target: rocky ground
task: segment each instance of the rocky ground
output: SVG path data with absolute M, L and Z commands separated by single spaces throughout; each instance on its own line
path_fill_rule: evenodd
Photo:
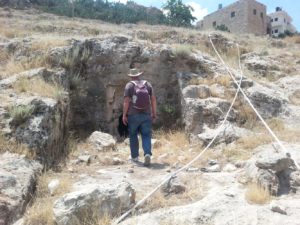
M 171 174 L 182 167 L 200 153 L 216 134 L 236 92 L 236 86 L 228 75 L 225 68 L 217 59 L 210 45 L 208 33 L 202 33 L 196 30 L 169 27 L 126 24 L 119 26 L 91 20 L 65 18 L 43 13 L 33 9 L 19 11 L 0 7 L 0 46 L 1 50 L 0 61 L 0 224 L 43 224 L 47 225 L 110 224 Z M 300 174 L 296 167 L 300 162 L 299 144 L 300 90 L 300 38 L 296 37 L 279 40 L 248 35 L 238 37 L 225 33 L 219 34 L 215 33 L 210 37 L 237 79 L 241 76 L 235 43 L 239 43 L 244 77 L 241 86 L 257 109 L 283 143 L 289 154 L 285 154 L 262 125 L 241 95 L 237 99 L 225 125 L 209 151 L 199 160 L 166 183 L 128 218 L 120 224 L 283 224 L 299 225 L 298 218 L 300 202 Z M 157 95 L 159 108 L 153 140 L 154 152 L 151 168 L 143 167 L 142 156 L 139 163 L 130 163 L 128 141 L 118 136 L 116 127 L 122 108 L 123 87 L 127 80 L 126 73 L 133 65 L 145 71 L 145 78 L 153 84 Z

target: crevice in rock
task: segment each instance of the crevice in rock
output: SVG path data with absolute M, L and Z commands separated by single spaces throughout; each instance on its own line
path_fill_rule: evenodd
M 275 174 L 278 178 L 279 183 L 278 192 L 278 196 L 289 194 L 291 190 L 291 186 L 290 182 L 291 178 L 290 176 L 293 171 L 289 169 L 281 171 Z

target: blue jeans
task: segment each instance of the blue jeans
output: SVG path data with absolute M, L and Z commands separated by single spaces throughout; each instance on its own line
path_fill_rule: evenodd
M 138 113 L 140 114 L 130 115 L 128 117 L 128 125 L 130 142 L 131 158 L 135 158 L 139 156 L 139 146 L 138 135 L 139 131 L 141 133 L 142 141 L 142 146 L 144 151 L 144 155 L 148 154 L 152 156 L 151 150 L 151 146 L 152 126 L 152 120 L 150 114 L 146 113 Z

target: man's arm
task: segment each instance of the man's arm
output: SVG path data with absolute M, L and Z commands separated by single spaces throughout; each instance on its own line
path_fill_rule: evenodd
M 151 113 L 151 117 L 154 119 L 156 119 L 156 109 L 157 107 L 156 98 L 153 94 L 151 97 L 151 108 L 152 106 Z
M 131 97 L 124 97 L 123 110 L 123 115 L 122 120 L 124 124 L 125 125 L 127 125 L 128 124 L 128 120 L 127 115 L 129 106 L 130 98 Z

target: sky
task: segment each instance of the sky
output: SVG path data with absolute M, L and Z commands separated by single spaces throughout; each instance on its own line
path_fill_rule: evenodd
M 257 0 L 267 6 L 267 13 L 274 12 L 276 7 L 278 6 L 283 8 L 283 10 L 287 11 L 289 15 L 293 18 L 293 25 L 296 26 L 297 30 L 300 31 L 300 0 Z M 200 21 L 204 16 L 217 10 L 219 3 L 223 4 L 223 7 L 229 5 L 237 0 L 183 0 L 184 3 L 192 6 L 194 10 L 193 15 L 195 17 Z M 154 6 L 161 9 L 165 1 L 164 0 L 158 1 L 160 0 L 134 0 L 136 3 L 147 6 Z M 127 0 L 113 0 L 115 1 L 119 1 L 125 4 Z

